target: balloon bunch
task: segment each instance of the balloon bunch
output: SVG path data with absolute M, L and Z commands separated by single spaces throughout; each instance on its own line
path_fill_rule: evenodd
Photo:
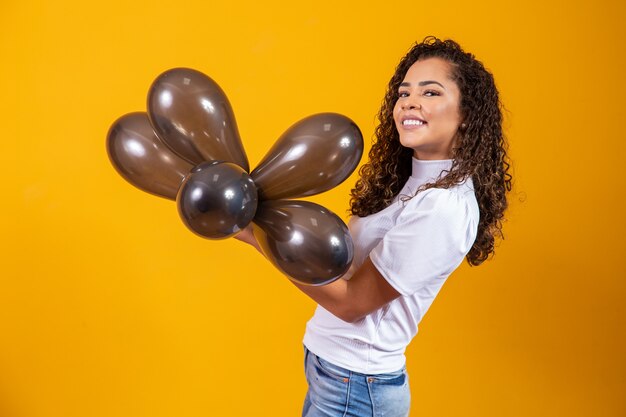
M 147 112 L 128 113 L 114 122 L 107 135 L 107 149 L 110 160 L 121 176 L 141 190 L 176 201 L 179 214 L 186 226 L 195 233 L 208 239 L 221 239 L 236 235 L 252 222 L 254 234 L 267 258 L 282 272 L 297 282 L 313 285 L 322 285 L 333 281 L 345 273 L 351 264 L 353 253 L 352 241 L 345 223 L 331 211 L 314 203 L 290 199 L 314 195 L 329 190 L 345 180 L 357 166 L 363 151 L 363 139 L 358 126 L 347 117 L 334 113 L 321 113 L 304 118 L 285 131 L 252 173 L 239 135 L 232 108 L 223 90 L 208 76 L 193 69 L 177 68 L 163 72 L 149 88 Z

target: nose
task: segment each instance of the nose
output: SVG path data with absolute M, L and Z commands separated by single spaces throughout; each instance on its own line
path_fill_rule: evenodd
M 413 102 L 405 102 L 401 104 L 401 109 L 404 110 L 421 110 L 422 107 L 421 104 Z

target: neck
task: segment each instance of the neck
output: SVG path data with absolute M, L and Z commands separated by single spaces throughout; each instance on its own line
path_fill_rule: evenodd
M 431 182 L 436 180 L 441 175 L 442 171 L 448 171 L 452 168 L 453 159 L 421 160 L 413 157 L 412 162 L 412 172 L 411 177 L 426 182 Z

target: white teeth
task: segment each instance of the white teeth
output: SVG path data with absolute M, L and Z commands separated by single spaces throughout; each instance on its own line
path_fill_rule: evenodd
M 423 125 L 424 123 L 423 121 L 415 119 L 406 119 L 408 120 L 404 120 L 402 124 L 406 126 L 407 125 Z

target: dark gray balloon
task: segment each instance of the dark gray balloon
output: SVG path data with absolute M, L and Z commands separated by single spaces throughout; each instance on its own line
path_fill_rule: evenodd
M 347 227 L 341 219 L 329 210 L 317 204 L 305 201 L 287 200 L 273 200 L 260 202 L 253 224 L 254 234 L 266 257 L 282 272 L 293 280 L 303 284 L 314 285 L 325 285 L 337 279 L 348 271 L 353 258 L 353 244 Z
M 169 149 L 156 135 L 150 123 L 146 113 L 137 112 L 124 115 L 114 122 L 107 135 L 107 150 L 110 161 L 122 177 L 138 188 L 152 194 L 174 200 L 184 178 L 194 166 L 181 158 Z
M 162 73 L 150 87 L 148 97 L 148 114 L 158 136 L 175 152 L 195 165 L 207 161 L 217 160 L 236 163 L 249 173 L 249 164 L 241 142 L 233 110 L 224 92 L 214 80 L 199 71 L 186 68 L 175 68 Z
M 289 128 L 278 140 L 251 174 L 251 176 L 258 188 L 260 200 L 271 200 L 309 196 L 329 190 L 344 181 L 354 170 L 360 161 L 363 151 L 363 139 L 359 128 L 352 120 L 340 114 L 332 113 L 322 113 L 306 117 Z
M 177 198 L 177 205 L 180 216 L 187 227 L 200 236 L 212 239 L 221 239 L 235 235 L 247 226 L 254 216 L 257 208 L 257 190 L 249 175 L 239 166 L 233 163 L 216 161 L 202 163 L 195 167 L 185 179 L 179 191 Z

